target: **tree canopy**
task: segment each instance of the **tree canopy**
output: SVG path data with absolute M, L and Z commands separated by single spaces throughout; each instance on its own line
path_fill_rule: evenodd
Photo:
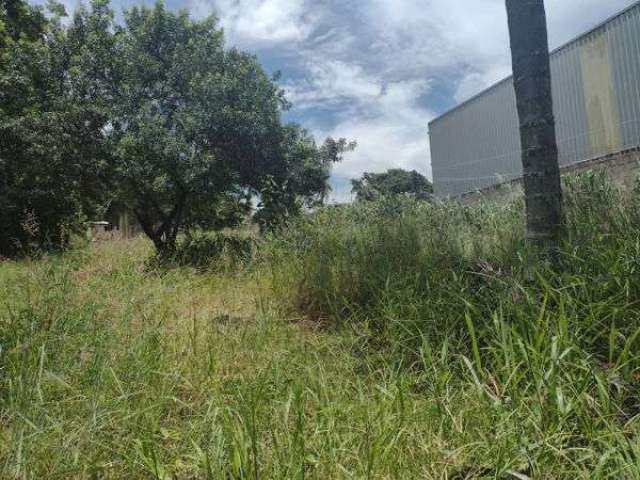
M 20 0 L 10 0 L 2 3 L 0 10 L 0 83 L 0 191 L 0 220 L 3 230 L 0 240 L 0 254 L 11 254 L 35 244 L 41 247 L 59 247 L 67 245 L 70 234 L 80 229 L 84 215 L 95 209 L 103 194 L 107 151 L 103 130 L 106 117 L 94 103 L 91 95 L 82 95 L 82 80 L 79 45 L 73 44 L 60 25 L 59 16 L 65 12 L 61 5 L 50 3 L 51 17 L 46 21 L 43 11 Z
M 383 173 L 371 173 L 365 172 L 361 178 L 352 180 L 352 192 L 356 194 L 357 201 L 369 201 L 374 200 L 382 196 L 386 196 L 404 194 L 411 195 L 419 199 L 429 199 L 433 193 L 433 187 L 430 181 L 424 176 L 416 171 L 408 171 L 401 169 L 391 169 Z
M 329 181 L 332 164 L 342 161 L 343 154 L 356 148 L 356 142 L 348 142 L 344 139 L 335 140 L 329 137 L 319 148 L 314 138 L 307 130 L 296 124 L 285 125 L 283 142 L 281 148 L 282 162 L 277 173 L 268 177 L 268 184 L 261 191 L 261 208 L 256 217 L 259 224 L 266 228 L 283 223 L 286 219 L 296 216 L 305 208 L 309 209 L 323 205 L 330 190 Z
M 225 50 L 221 32 L 212 18 L 193 22 L 186 13 L 174 14 L 158 3 L 153 9 L 134 8 L 126 13 L 124 26 L 116 32 L 113 83 L 116 87 L 111 110 L 112 128 L 110 134 L 117 157 L 121 188 L 144 230 L 160 251 L 172 248 L 180 229 L 209 223 L 211 211 L 202 205 L 214 206 L 222 201 L 247 199 L 252 193 L 260 190 L 267 175 L 277 168 L 283 135 L 279 109 L 285 104 L 281 90 L 264 72 L 254 57 L 234 49 Z

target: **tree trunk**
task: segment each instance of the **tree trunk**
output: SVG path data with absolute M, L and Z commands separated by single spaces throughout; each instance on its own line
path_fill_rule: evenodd
M 175 251 L 176 246 L 175 243 L 175 237 L 171 238 L 165 234 L 162 227 L 156 229 L 153 224 L 142 212 L 134 208 L 134 213 L 143 231 L 153 243 L 157 253 L 160 257 L 169 258 Z
M 563 225 L 562 195 L 552 98 L 549 50 L 544 0 L 506 0 L 513 66 L 513 74 L 520 128 L 527 221 L 527 240 L 534 246 L 556 258 Z

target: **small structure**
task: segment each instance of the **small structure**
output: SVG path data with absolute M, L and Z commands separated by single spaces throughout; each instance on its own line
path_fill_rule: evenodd
M 110 220 L 93 221 L 88 223 L 87 238 L 91 241 L 105 241 L 132 238 L 140 234 L 142 230 L 138 223 L 133 220 L 127 209 L 119 210 L 114 209 L 106 213 L 105 219 Z
M 108 240 L 112 238 L 113 234 L 110 223 L 106 221 L 95 221 L 89 223 L 88 238 L 92 241 L 99 241 Z

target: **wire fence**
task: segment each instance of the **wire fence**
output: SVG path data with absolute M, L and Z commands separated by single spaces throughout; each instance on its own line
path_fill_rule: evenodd
M 512 150 L 501 154 L 477 159 L 469 162 L 463 162 L 440 168 L 436 181 L 443 185 L 445 190 L 463 191 L 455 196 L 462 196 L 519 180 L 522 176 L 521 150 Z M 623 156 L 627 152 L 640 149 L 640 119 L 634 119 L 618 124 L 619 130 L 626 127 L 636 128 L 635 141 L 622 143 L 621 147 L 601 149 L 593 155 L 586 157 L 580 154 L 578 146 L 584 143 L 584 139 L 598 139 L 599 144 L 607 144 L 597 138 L 606 135 L 612 130 L 608 128 L 592 129 L 573 136 L 557 140 L 560 167 L 565 170 L 570 171 L 574 169 L 578 170 L 601 159 L 605 162 L 608 157 Z M 500 169 L 485 175 L 468 175 L 471 166 L 479 165 L 494 166 L 502 164 Z M 465 184 L 465 188 L 447 188 L 446 184 Z M 640 155 L 635 159 L 640 162 Z M 610 145 L 617 143 L 612 141 Z

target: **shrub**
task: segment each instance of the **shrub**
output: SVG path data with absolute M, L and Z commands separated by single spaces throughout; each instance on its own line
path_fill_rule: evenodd
M 179 243 L 172 259 L 179 265 L 190 266 L 203 270 L 226 270 L 235 269 L 244 264 L 252 258 L 255 242 L 251 237 L 242 235 L 237 233 L 233 234 L 218 232 L 200 232 L 193 235 L 184 237 Z

